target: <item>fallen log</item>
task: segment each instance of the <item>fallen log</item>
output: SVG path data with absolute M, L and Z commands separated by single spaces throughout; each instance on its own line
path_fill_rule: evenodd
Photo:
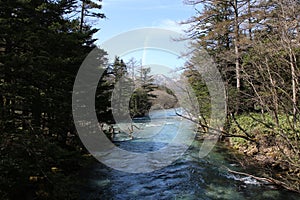
M 244 172 L 240 172 L 232 170 L 225 166 L 222 166 L 229 172 L 235 174 L 246 176 L 250 177 L 261 182 L 266 182 L 272 185 L 277 186 L 278 186 L 287 190 L 292 191 L 298 193 L 300 193 L 300 191 L 294 189 L 289 186 L 285 183 L 283 182 L 270 177 L 266 178 L 267 177 L 258 177 L 251 174 L 246 173 Z

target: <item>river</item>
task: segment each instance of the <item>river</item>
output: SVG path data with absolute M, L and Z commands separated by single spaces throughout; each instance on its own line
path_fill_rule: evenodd
M 82 173 L 84 186 L 81 189 L 81 199 L 92 200 L 108 200 L 112 199 L 116 200 L 163 199 L 184 199 L 188 200 L 201 199 L 205 200 L 214 199 L 231 199 L 235 200 L 246 199 L 264 200 L 269 199 L 285 199 L 299 199 L 299 195 L 285 190 L 276 190 L 269 186 L 263 185 L 249 177 L 235 175 L 228 172 L 224 166 L 237 171 L 243 171 L 240 166 L 232 161 L 232 153 L 222 144 L 217 144 L 210 154 L 204 158 L 199 158 L 199 152 L 202 142 L 194 140 L 187 150 L 174 162 L 167 166 L 152 172 L 142 173 L 130 173 L 113 169 L 99 162 L 87 167 Z M 133 152 L 145 153 L 158 150 L 167 146 L 171 139 L 180 131 L 193 135 L 195 127 L 191 123 L 176 116 L 173 110 L 167 110 L 163 111 L 155 111 L 150 114 L 151 120 L 145 118 L 135 119 L 138 124 L 140 129 L 134 133 L 134 139 L 131 140 L 127 134 L 121 133 L 115 135 L 115 145 L 122 149 Z M 145 166 L 145 163 L 135 162 L 137 168 Z M 260 169 L 252 169 L 251 173 L 258 173 Z M 120 165 L 126 161 L 126 157 L 120 161 Z

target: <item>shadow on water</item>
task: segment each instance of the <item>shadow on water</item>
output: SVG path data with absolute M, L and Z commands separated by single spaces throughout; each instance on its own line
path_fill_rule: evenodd
M 195 140 L 182 157 L 173 163 L 173 164 L 159 170 L 149 173 L 133 174 L 115 170 L 106 166 L 101 163 L 97 163 L 85 169 L 82 173 L 85 183 L 81 190 L 81 199 L 93 200 L 120 199 L 120 200 L 135 199 L 203 199 L 207 200 L 212 199 L 231 199 L 235 200 L 244 199 L 250 199 L 263 200 L 268 199 L 272 200 L 287 199 L 299 199 L 299 195 L 283 190 L 273 190 L 260 184 L 248 177 L 240 177 L 229 173 L 221 166 L 226 166 L 236 170 L 241 170 L 236 163 L 229 162 L 227 158 L 231 156 L 223 145 L 217 145 L 209 155 L 203 159 L 198 158 L 199 150 L 201 146 L 201 142 Z M 168 144 L 164 142 L 154 141 L 151 139 L 138 138 L 133 140 L 115 142 L 115 145 L 128 151 L 143 153 L 151 151 L 156 151 Z M 158 137 L 166 131 L 170 131 L 170 128 L 162 129 Z M 177 122 L 174 115 L 173 119 L 168 119 L 168 122 L 173 121 Z M 155 123 L 158 118 L 152 118 L 151 123 Z M 148 121 L 143 123 L 150 123 L 149 118 Z

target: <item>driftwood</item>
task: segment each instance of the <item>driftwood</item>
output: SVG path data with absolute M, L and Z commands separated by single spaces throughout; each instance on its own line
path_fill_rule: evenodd
M 225 166 L 222 166 L 227 169 L 228 172 L 235 174 L 246 176 L 250 177 L 261 182 L 264 182 L 270 184 L 268 185 L 272 185 L 280 187 L 288 190 L 291 191 L 295 192 L 300 193 L 300 191 L 298 191 L 292 188 L 285 183 L 281 181 L 274 179 L 270 177 L 267 178 L 263 177 L 258 177 L 244 172 L 240 172 L 232 170 Z
M 134 139 L 133 135 L 134 129 L 135 128 L 139 130 L 141 129 L 135 125 L 131 123 L 131 125 L 132 126 L 128 127 L 129 133 L 128 135 L 132 138 L 130 139 Z

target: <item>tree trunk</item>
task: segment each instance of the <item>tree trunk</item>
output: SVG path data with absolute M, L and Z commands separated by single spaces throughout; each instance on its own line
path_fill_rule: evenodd
M 81 14 L 80 19 L 80 32 L 82 32 L 83 28 L 84 19 L 85 5 L 85 0 L 82 0 Z
M 250 41 L 252 41 L 252 30 L 251 23 L 252 23 L 251 16 L 252 18 L 251 11 L 251 0 L 248 0 L 248 22 L 249 36 Z
M 297 111 L 297 88 L 296 83 L 297 79 L 295 67 L 293 61 L 292 56 L 290 56 L 291 60 L 290 64 L 291 68 L 292 82 L 292 91 L 293 95 L 292 99 L 293 105 L 293 122 L 296 123 L 297 116 L 296 118 Z
M 238 4 L 237 0 L 234 0 L 234 35 L 235 43 L 234 41 L 235 51 L 235 59 L 236 77 L 236 87 L 237 91 L 236 102 L 236 111 L 237 113 L 239 109 L 240 97 L 240 89 L 241 85 L 240 80 L 240 69 L 239 52 L 239 26 L 238 17 L 239 19 L 238 12 Z

